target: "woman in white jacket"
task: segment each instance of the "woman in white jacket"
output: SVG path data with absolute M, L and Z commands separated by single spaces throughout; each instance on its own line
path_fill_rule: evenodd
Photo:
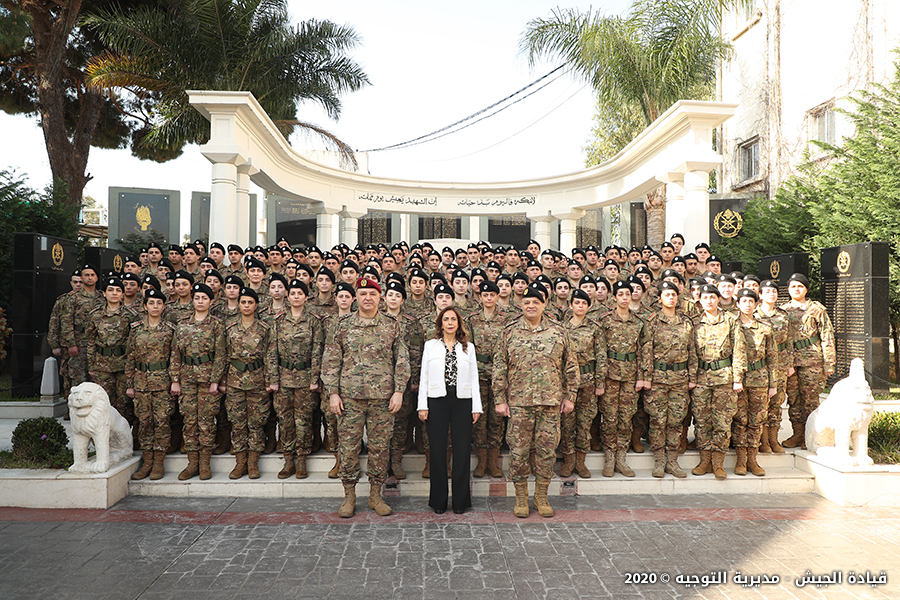
M 437 318 L 435 338 L 425 342 L 422 359 L 418 401 L 418 417 L 426 423 L 430 444 L 431 471 L 429 505 L 438 514 L 444 513 L 448 503 L 448 489 L 445 457 L 447 456 L 448 429 L 452 436 L 452 506 L 454 513 L 460 514 L 472 506 L 469 481 L 472 427 L 482 412 L 476 359 L 474 345 L 469 342 L 460 312 L 453 306 L 442 309 Z

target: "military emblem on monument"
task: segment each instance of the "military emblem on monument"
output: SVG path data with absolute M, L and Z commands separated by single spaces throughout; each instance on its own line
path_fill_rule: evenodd
M 116 254 L 113 261 L 113 266 L 115 271 L 121 272 L 123 267 L 123 260 L 121 254 Z
M 850 255 L 847 251 L 843 251 L 838 254 L 837 261 L 837 268 L 840 273 L 846 273 L 850 270 L 851 259 Z
M 716 214 L 713 224 L 716 231 L 722 238 L 732 238 L 738 235 L 742 229 L 743 221 L 740 214 L 730 209 L 727 209 Z
M 140 226 L 142 231 L 146 231 L 148 227 L 152 221 L 149 207 L 142 205 L 136 205 L 136 221 Z
M 777 280 L 779 276 L 780 272 L 780 264 L 777 260 L 773 260 L 769 267 L 770 275 L 772 280 Z
M 63 248 L 61 244 L 57 242 L 52 248 L 51 255 L 55 266 L 59 267 L 62 263 L 64 259 L 64 252 Z

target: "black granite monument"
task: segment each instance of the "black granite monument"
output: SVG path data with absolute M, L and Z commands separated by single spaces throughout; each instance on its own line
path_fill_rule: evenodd
M 792 274 L 799 273 L 809 277 L 809 255 L 805 253 L 790 253 L 759 258 L 757 274 L 761 281 L 772 280 L 778 284 L 779 302 L 786 302 L 790 300 L 787 289 L 788 283 Z

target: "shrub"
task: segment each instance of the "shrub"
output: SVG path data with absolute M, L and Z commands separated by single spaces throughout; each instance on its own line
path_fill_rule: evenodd
M 12 437 L 13 454 L 15 458 L 28 461 L 49 461 L 67 452 L 68 438 L 64 426 L 55 419 L 47 417 L 40 417 L 21 420 L 13 432 Z
M 876 412 L 873 416 L 869 429 L 868 445 L 870 455 L 877 464 L 900 464 L 900 412 Z

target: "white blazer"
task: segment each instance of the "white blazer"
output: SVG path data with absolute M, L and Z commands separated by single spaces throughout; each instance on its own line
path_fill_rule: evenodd
M 445 367 L 446 347 L 441 339 L 430 339 L 425 343 L 423 352 L 418 397 L 418 410 L 428 410 L 428 397 L 436 398 L 447 395 L 445 380 Z M 457 342 L 453 348 L 457 358 L 457 397 L 462 398 L 472 398 L 472 413 L 483 413 L 481 401 L 475 348 L 472 343 L 467 343 L 465 353 L 461 343 Z

